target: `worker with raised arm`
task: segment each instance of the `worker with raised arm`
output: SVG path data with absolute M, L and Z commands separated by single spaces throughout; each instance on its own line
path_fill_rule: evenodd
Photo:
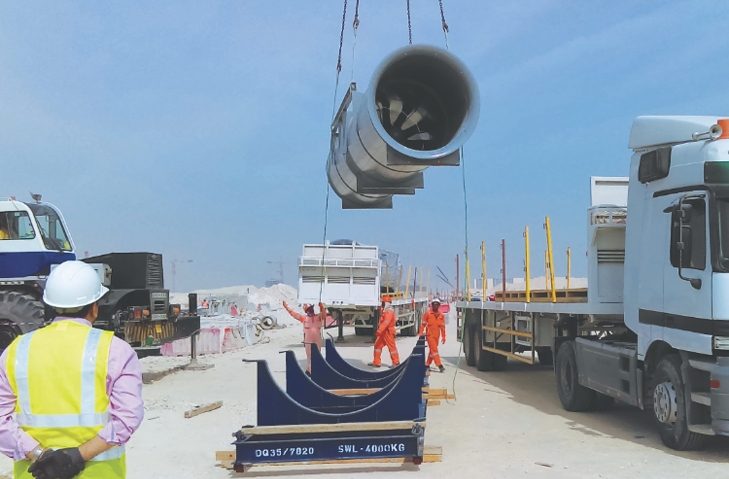
M 63 479 L 80 478 L 126 478 L 125 444 L 139 426 L 144 416 L 141 369 L 136 353 L 128 343 L 114 336 L 113 332 L 91 327 L 99 312 L 98 302 L 108 291 L 93 268 L 81 261 L 68 261 L 56 267 L 47 278 L 43 301 L 59 313 L 49 326 L 17 337 L 0 357 L 0 451 L 14 460 L 13 474 L 15 478 Z
M 299 314 L 290 309 L 284 300 L 283 305 L 290 315 L 302 323 L 304 327 L 304 338 L 306 354 L 308 363 L 307 372 L 311 374 L 311 344 L 315 343 L 320 349 L 322 345 L 321 331 L 322 325 L 326 317 L 326 310 L 321 302 L 319 304 L 320 312 L 318 316 L 315 313 L 314 305 L 304 305 L 305 315 Z
M 400 364 L 399 358 L 399 354 L 396 346 L 395 337 L 397 333 L 396 328 L 396 315 L 392 306 L 392 300 L 389 295 L 385 295 L 382 299 L 382 312 L 378 329 L 376 333 L 377 338 L 374 347 L 374 360 L 368 366 L 381 367 L 381 356 L 383 347 L 387 345 L 393 366 Z
M 442 365 L 438 349 L 438 340 L 442 334 L 442 344 L 446 343 L 445 318 L 443 314 L 439 309 L 441 303 L 440 299 L 436 298 L 431 302 L 431 310 L 426 312 L 423 316 L 422 323 L 419 334 L 422 337 L 425 331 L 429 351 L 429 355 L 426 363 L 428 367 L 434 361 L 440 372 L 444 372 L 446 368 Z

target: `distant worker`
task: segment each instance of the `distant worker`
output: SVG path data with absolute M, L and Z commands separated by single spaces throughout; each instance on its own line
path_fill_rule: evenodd
M 377 338 L 374 345 L 374 360 L 368 366 L 381 367 L 381 356 L 383 347 L 387 345 L 393 366 L 400 364 L 399 358 L 399 354 L 396 346 L 395 337 L 397 333 L 396 328 L 396 315 L 392 306 L 392 300 L 389 295 L 385 295 L 382 299 L 382 312 L 377 333 L 376 331 Z
M 326 310 L 321 302 L 319 304 L 320 312 L 318 316 L 315 313 L 314 305 L 304 305 L 305 315 L 299 314 L 290 309 L 284 300 L 283 305 L 290 315 L 302 323 L 304 327 L 304 337 L 305 347 L 308 365 L 307 372 L 311 374 L 311 343 L 315 343 L 320 349 L 322 345 L 321 332 L 322 324 L 326 317 Z
M 201 304 L 201 307 L 204 308 L 208 308 L 208 301 L 205 299 L 204 298 Z
M 234 303 L 231 307 L 231 315 L 234 316 L 238 316 L 238 312 L 237 307 Z
M 436 297 L 431 303 L 431 310 L 426 312 L 423 316 L 422 323 L 419 334 L 421 337 L 426 331 L 426 338 L 429 350 L 429 355 L 426 364 L 429 367 L 433 360 L 440 371 L 444 373 L 445 369 L 442 364 L 438 350 L 438 340 L 442 334 L 442 344 L 446 343 L 445 320 L 443 313 L 439 311 L 441 300 Z
M 109 290 L 102 285 L 96 270 L 81 261 L 68 261 L 55 268 L 47 278 L 43 301 L 60 313 L 49 326 L 17 337 L 0 357 L 0 451 L 14 460 L 14 478 L 121 478 L 126 477 L 125 444 L 139 426 L 144 416 L 141 369 L 136 353 L 128 343 L 114 336 L 113 332 L 93 328 L 99 309 L 98 302 Z

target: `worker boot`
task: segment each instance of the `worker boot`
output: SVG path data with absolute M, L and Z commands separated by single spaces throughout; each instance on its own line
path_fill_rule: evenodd
M 382 367 L 381 366 L 381 364 L 368 363 L 368 366 L 378 368 Z
M 440 365 L 439 368 L 439 370 L 441 373 L 446 371 L 445 370 L 445 369 L 443 365 Z

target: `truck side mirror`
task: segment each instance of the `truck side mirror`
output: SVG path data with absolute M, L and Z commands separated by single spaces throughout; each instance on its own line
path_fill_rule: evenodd
M 679 226 L 679 238 L 675 245 L 679 255 L 678 268 L 678 274 L 681 279 L 689 282 L 694 289 L 701 289 L 702 285 L 702 279 L 685 277 L 683 274 L 682 269 L 691 265 L 692 245 L 692 228 L 690 224 L 693 208 L 691 204 L 684 203 L 686 197 L 682 197 L 679 201 L 677 213 Z

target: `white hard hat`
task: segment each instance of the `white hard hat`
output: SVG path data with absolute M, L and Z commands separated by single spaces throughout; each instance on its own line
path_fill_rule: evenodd
M 442 304 L 442 301 L 438 298 L 434 298 L 431 302 L 431 304 L 434 303 Z
M 51 307 L 62 309 L 68 309 L 81 308 L 97 301 L 110 290 L 103 286 L 97 272 L 89 265 L 80 261 L 67 261 L 53 269 L 47 279 L 43 296 L 43 301 Z

